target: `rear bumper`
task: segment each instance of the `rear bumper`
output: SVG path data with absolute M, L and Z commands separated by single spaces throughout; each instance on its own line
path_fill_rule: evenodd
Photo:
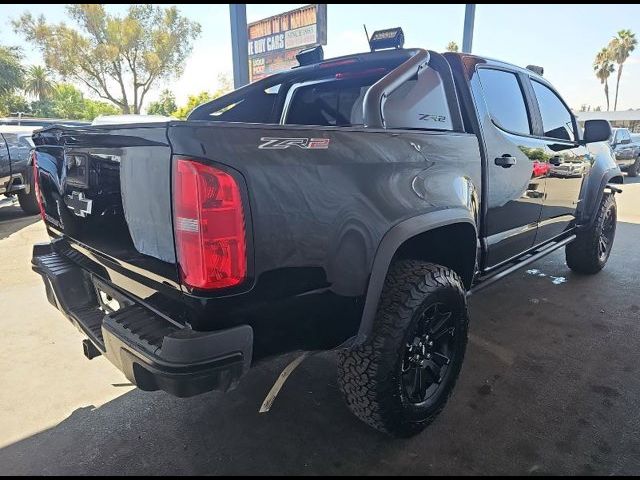
M 114 292 L 123 308 L 108 314 L 100 308 L 95 285 L 91 274 L 64 256 L 56 252 L 52 244 L 41 244 L 33 246 L 32 269 L 42 276 L 48 299 L 58 309 L 82 332 L 86 335 L 93 345 L 124 373 L 128 379 L 142 390 L 162 390 L 179 397 L 187 397 L 213 390 L 225 391 L 233 388 L 244 373 L 249 369 L 252 357 L 253 331 L 249 325 L 245 325 L 221 331 L 201 332 L 173 323 L 120 292 Z

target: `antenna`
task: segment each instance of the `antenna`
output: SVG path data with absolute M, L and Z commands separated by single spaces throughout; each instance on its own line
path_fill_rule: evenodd
M 369 38 L 370 38 L 368 34 L 367 27 L 366 29 L 366 24 L 363 24 L 363 26 L 367 40 L 367 45 L 369 45 Z

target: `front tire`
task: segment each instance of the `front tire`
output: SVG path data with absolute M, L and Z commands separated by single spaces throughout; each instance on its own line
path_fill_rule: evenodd
M 567 245 L 565 251 L 567 264 L 573 272 L 584 274 L 594 274 L 599 272 L 605 265 L 610 255 L 615 236 L 617 217 L 617 208 L 614 195 L 605 193 L 601 202 L 594 221 L 590 227 L 579 232 L 576 239 Z
M 443 409 L 455 385 L 463 360 L 467 342 L 468 320 L 465 289 L 458 275 L 453 271 L 440 265 L 414 260 L 402 260 L 393 263 L 386 278 L 371 336 L 365 344 L 339 353 L 338 382 L 350 410 L 360 419 L 377 430 L 398 437 L 408 437 L 421 432 Z

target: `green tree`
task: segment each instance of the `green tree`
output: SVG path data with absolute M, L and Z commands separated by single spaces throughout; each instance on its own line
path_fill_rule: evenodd
M 84 105 L 83 112 L 79 118 L 83 120 L 92 120 L 99 116 L 104 115 L 118 115 L 122 113 L 118 108 L 111 104 L 107 102 L 94 100 L 90 99 L 84 99 Z
M 611 60 L 610 51 L 605 47 L 598 52 L 593 63 L 593 68 L 596 76 L 604 86 L 604 91 L 606 99 L 607 111 L 609 111 L 610 107 L 608 80 L 609 76 L 614 72 L 614 66 Z
M 54 104 L 50 97 L 44 100 L 37 100 L 32 102 L 31 105 L 32 114 L 36 117 L 47 118 L 55 116 L 53 108 Z M 53 96 L 53 90 L 52 93 Z
M 171 114 L 178 119 L 185 119 L 193 109 L 201 104 L 208 102 L 226 94 L 232 90 L 232 83 L 229 75 L 225 74 L 219 74 L 217 79 L 218 87 L 213 93 L 206 91 L 201 92 L 196 95 L 191 95 L 188 97 L 187 104 L 179 108 Z
M 156 115 L 171 116 L 173 112 L 177 110 L 175 95 L 170 91 L 170 90 L 166 89 L 162 91 L 158 100 L 150 103 L 147 109 L 147 114 Z
M 55 87 L 52 97 L 52 113 L 54 117 L 69 119 L 80 119 L 83 117 L 84 107 L 84 96 L 81 91 L 71 84 L 62 83 Z
M 196 95 L 189 95 L 186 105 L 182 106 L 171 114 L 175 117 L 184 120 L 194 108 L 201 104 L 214 100 L 217 96 L 207 91 L 203 91 Z
M 92 120 L 96 117 L 102 115 L 113 115 L 120 114 L 121 111 L 109 103 L 85 98 L 84 94 L 73 85 L 63 83 L 55 86 L 49 98 L 44 101 L 33 102 L 32 106 L 34 115 L 46 117 L 51 117 L 80 120 Z
M 614 104 L 614 111 L 617 110 L 617 106 L 620 80 L 622 73 L 624 64 L 637 45 L 637 40 L 634 33 L 627 29 L 619 30 L 616 36 L 610 42 L 608 48 L 611 56 L 611 60 L 616 62 L 618 66 L 615 97 Z
M 0 96 L 0 114 L 5 115 L 16 115 L 19 113 L 31 114 L 31 108 L 28 100 L 23 95 L 15 93 L 7 93 Z
M 38 101 L 43 101 L 50 96 L 54 88 L 54 82 L 50 79 L 50 75 L 48 71 L 45 67 L 33 65 L 28 69 L 24 83 L 24 89 L 26 93 L 32 95 L 37 98 Z
M 131 5 L 125 16 L 109 15 L 102 4 L 72 4 L 67 6 L 68 15 L 77 24 L 76 28 L 62 24 L 49 24 L 42 15 L 36 19 L 29 12 L 12 22 L 15 32 L 24 35 L 27 40 L 37 46 L 43 54 L 46 66 L 63 77 L 84 86 L 99 97 L 112 103 L 125 113 L 140 113 L 146 93 L 157 83 L 180 75 L 187 57 L 192 49 L 193 40 L 200 34 L 200 25 L 180 15 L 176 7 L 163 8 L 149 4 Z
M 459 52 L 459 48 L 458 44 L 454 41 L 450 41 L 447 45 L 446 50 L 449 52 Z
M 16 89 L 21 88 L 23 80 L 24 70 L 21 64 L 22 57 L 20 49 L 13 47 L 6 47 L 0 46 L 0 95 L 12 94 Z

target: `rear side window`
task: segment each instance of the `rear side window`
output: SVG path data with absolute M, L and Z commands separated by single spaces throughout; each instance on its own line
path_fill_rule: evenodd
M 483 93 L 487 107 L 492 118 L 500 127 L 511 132 L 529 135 L 531 132 L 531 128 L 523 93 L 518 79 L 516 75 L 506 71 L 483 68 L 478 70 Z
M 322 81 L 301 86 L 295 89 L 290 100 L 285 122 L 287 124 L 330 126 L 355 126 L 363 124 L 363 100 L 367 89 L 381 77 L 378 76 L 360 79 L 336 79 Z
M 416 78 L 405 83 L 391 93 L 384 105 L 383 111 L 386 125 L 389 128 L 420 129 L 430 129 L 453 130 L 453 126 L 443 83 L 438 72 L 431 68 L 427 68 Z
M 546 86 L 534 80 L 531 81 L 538 103 L 543 125 L 544 136 L 547 137 L 570 141 L 575 141 L 575 135 L 572 115 L 557 95 L 557 94 Z

